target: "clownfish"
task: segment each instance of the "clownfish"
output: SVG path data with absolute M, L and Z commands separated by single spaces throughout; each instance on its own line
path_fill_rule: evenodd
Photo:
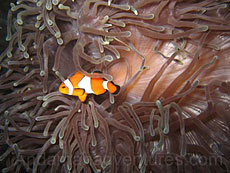
M 99 95 L 103 94 L 107 91 L 108 91 L 113 94 L 115 94 L 119 93 L 120 89 L 120 86 L 115 84 L 111 81 L 108 81 L 102 78 L 93 78 L 86 76 L 80 72 L 76 72 L 74 75 L 64 81 L 60 84 L 59 91 L 60 93 L 74 96 L 78 96 L 81 102 L 85 102 L 88 94 L 92 94 Z M 100 73 L 102 72 L 96 71 L 93 73 Z

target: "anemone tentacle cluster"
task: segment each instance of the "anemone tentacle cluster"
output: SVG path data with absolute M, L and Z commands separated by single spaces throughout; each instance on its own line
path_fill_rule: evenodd
M 176 172 L 230 171 L 230 71 L 230 0 L 224 0 L 116 0 L 17 0 L 16 4 L 11 3 L 11 8 L 8 13 L 8 24 L 6 40 L 10 43 L 8 47 L 0 56 L 0 136 L 0 145 L 3 149 L 0 157 L 0 161 L 4 166 L 2 172 L 102 172 L 159 172 L 169 171 Z M 115 96 L 108 93 L 102 96 L 90 96 L 88 103 L 82 103 L 75 97 L 62 94 L 58 92 L 58 85 L 76 71 L 80 71 L 86 76 L 116 81 L 122 86 L 119 94 Z M 95 70 L 101 70 L 102 74 L 91 73 Z

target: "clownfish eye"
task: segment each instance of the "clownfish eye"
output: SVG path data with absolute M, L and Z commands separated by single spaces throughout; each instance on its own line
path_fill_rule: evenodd
M 64 86 L 62 86 L 62 88 L 67 88 Z

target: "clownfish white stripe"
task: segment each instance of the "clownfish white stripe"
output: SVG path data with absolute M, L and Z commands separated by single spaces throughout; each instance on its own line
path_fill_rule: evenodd
M 90 94 L 93 93 L 94 95 L 94 92 L 91 87 L 91 78 L 87 76 L 84 76 L 78 84 L 79 89 L 80 88 L 83 88 L 84 89 L 86 93 Z
M 73 93 L 74 88 L 70 80 L 68 79 L 67 78 L 64 82 L 64 83 L 68 88 L 69 92 L 68 95 L 72 95 Z
M 108 86 L 108 81 L 103 81 L 103 83 L 102 84 L 104 89 L 108 90 L 107 84 Z

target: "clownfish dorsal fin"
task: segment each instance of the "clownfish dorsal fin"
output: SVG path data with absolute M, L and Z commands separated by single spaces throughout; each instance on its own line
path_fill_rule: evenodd
M 84 75 L 80 72 L 76 72 L 76 73 L 69 78 L 69 79 L 72 83 L 74 87 L 74 88 L 78 88 L 78 83 L 83 79 L 85 75 Z
M 91 73 L 93 74 L 95 73 L 102 74 L 103 74 L 103 72 L 99 70 L 95 70 Z M 105 80 L 107 79 L 103 78 L 101 79 Z

